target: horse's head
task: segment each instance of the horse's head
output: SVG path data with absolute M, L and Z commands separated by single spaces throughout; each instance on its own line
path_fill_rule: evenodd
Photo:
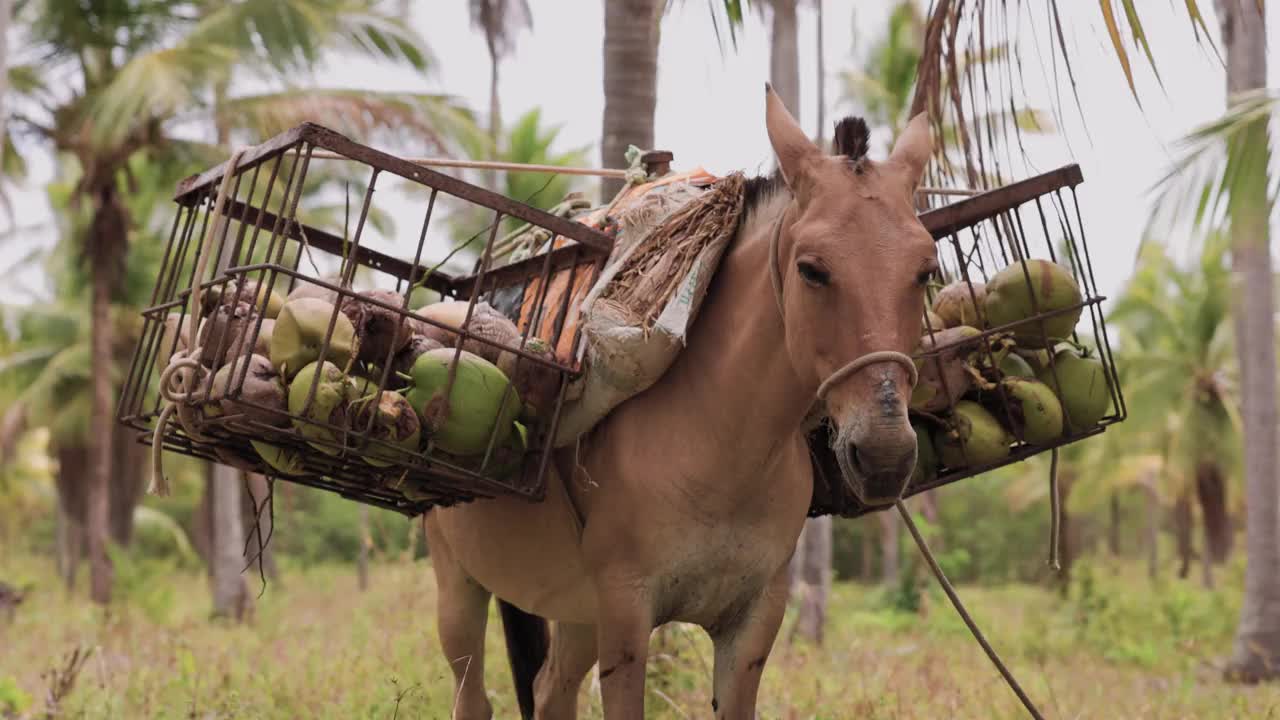
M 828 414 L 837 427 L 833 448 L 845 478 L 867 503 L 884 504 L 899 497 L 916 462 L 916 438 L 907 416 L 913 370 L 906 355 L 917 347 L 921 332 L 925 285 L 938 266 L 934 242 L 915 213 L 913 199 L 932 149 L 925 116 L 914 117 L 886 160 L 877 162 L 865 157 L 868 137 L 865 123 L 847 118 L 836 127 L 836 156 L 827 155 L 809 140 L 774 92 L 767 88 L 766 124 L 770 140 L 793 199 L 777 225 L 775 289 L 780 292 L 787 350 L 795 370 L 803 380 L 817 384 Z

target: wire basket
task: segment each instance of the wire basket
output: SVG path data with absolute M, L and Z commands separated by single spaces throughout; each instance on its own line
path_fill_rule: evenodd
M 316 124 L 303 124 L 179 184 L 170 238 L 122 392 L 117 418 L 148 444 L 158 439 L 165 449 L 335 492 L 360 502 L 416 516 L 430 507 L 502 495 L 539 500 L 566 386 L 577 374 L 578 304 L 594 282 L 612 246 L 612 237 L 563 215 L 546 212 L 360 144 Z M 411 229 L 416 242 L 411 261 L 377 250 L 375 225 L 387 210 L 374 201 L 376 188 L 386 190 L 388 177 L 422 220 Z M 451 269 L 429 247 L 428 234 L 446 204 L 479 220 L 474 265 Z M 360 195 L 334 195 L 333 164 L 315 170 L 327 158 L 367 179 Z M 503 252 L 513 237 L 537 239 L 539 246 L 522 260 Z M 422 288 L 440 301 L 421 306 Z M 203 253 L 206 271 L 195 277 Z M 174 421 L 161 422 L 168 405 Z
M 919 217 L 938 243 L 940 270 L 928 293 L 921 345 L 913 355 L 921 377 L 908 410 L 918 442 L 918 463 L 901 496 L 907 497 L 1028 458 L 1103 432 L 1108 425 L 1124 420 L 1127 412 L 1108 338 L 1102 309 L 1075 188 L 1084 181 L 1079 166 L 1073 164 L 922 213 Z M 831 444 L 834 430 L 826 419 L 807 436 L 816 480 L 810 516 L 829 514 L 851 517 L 891 507 L 858 497 L 843 481 Z

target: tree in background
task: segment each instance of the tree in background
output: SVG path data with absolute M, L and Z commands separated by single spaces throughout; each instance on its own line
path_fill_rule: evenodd
M 499 137 L 502 128 L 499 93 L 499 67 L 502 60 L 514 50 L 516 36 L 523 30 L 532 28 L 532 19 L 527 0 L 469 0 L 472 25 L 483 33 L 490 59 L 490 92 L 488 125 L 492 159 L 497 159 Z M 496 189 L 496 175 L 489 172 L 486 185 L 491 189 Z
M 660 38 L 660 17 L 668 0 L 606 0 L 604 7 L 603 60 L 604 105 L 601 136 L 601 168 L 624 168 L 626 149 L 631 145 L 651 150 L 654 142 L 654 118 L 656 107 L 657 63 Z M 623 187 L 623 180 L 610 178 L 601 181 L 602 201 L 607 202 Z
M 426 95 L 390 97 L 354 93 L 292 90 L 222 100 L 214 90 L 229 86 L 238 70 L 286 84 L 290 78 L 317 65 L 323 49 L 330 47 L 428 69 L 421 41 L 370 0 L 338 5 L 317 1 L 210 3 L 85 4 L 60 0 L 26 2 L 19 6 L 29 45 L 17 53 L 25 61 L 13 70 L 39 66 L 14 102 L 13 123 L 52 148 L 73 158 L 81 172 L 72 196 L 73 208 L 88 202 L 90 216 L 78 243 L 91 276 L 91 354 L 95 369 L 112 366 L 111 299 L 124 272 L 131 222 L 124 197 L 130 189 L 128 162 L 141 152 L 163 156 L 199 147 L 170 135 L 172 126 L 206 113 L 212 99 L 241 128 L 263 129 L 299 116 L 314 116 L 322 109 L 327 122 L 342 131 L 387 123 L 398 130 L 415 111 L 445 117 L 455 112 L 448 102 Z M 111 566 L 106 552 L 114 394 L 110 372 L 93 374 L 88 463 L 90 479 L 85 489 L 92 597 L 101 604 L 110 600 Z M 44 76 L 76 79 L 46 86 L 37 80 Z M 417 127 L 440 139 L 432 123 L 420 122 Z

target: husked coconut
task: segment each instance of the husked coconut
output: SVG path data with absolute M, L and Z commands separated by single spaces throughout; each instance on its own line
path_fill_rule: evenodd
M 290 377 L 304 366 L 319 360 L 325 337 L 332 320 L 333 326 L 325 361 L 334 363 L 340 368 L 347 368 L 356 350 L 354 326 L 344 313 L 338 312 L 332 304 L 316 298 L 301 298 L 286 302 L 273 328 L 270 349 L 270 361 L 285 377 Z
M 502 350 L 502 345 L 513 346 L 518 344 L 519 331 L 512 321 L 485 302 L 476 302 L 469 324 L 466 317 L 468 309 L 468 301 L 446 301 L 426 306 L 417 313 L 423 317 L 451 328 L 462 328 L 465 322 L 467 331 L 490 343 L 469 339 L 463 343 L 463 349 L 492 363 L 496 363 Z M 417 330 L 419 334 L 436 341 L 446 348 L 455 344 L 458 333 L 423 322 L 423 327 Z
M 379 395 L 374 387 L 372 393 L 353 402 L 354 418 L 351 428 L 357 435 L 368 429 L 369 441 L 361 451 L 361 458 L 372 466 L 387 467 L 398 462 L 407 462 L 411 460 L 411 454 L 417 451 L 421 437 L 421 422 L 414 408 L 404 396 L 397 392 L 387 391 Z M 389 448 L 381 443 L 393 446 Z
M 552 410 L 560 388 L 561 372 L 553 367 L 548 367 L 510 352 L 503 352 L 499 357 L 497 366 L 512 383 L 524 405 L 522 417 L 530 419 L 544 416 Z M 555 362 L 556 358 L 550 344 L 540 338 L 532 338 L 525 342 L 524 351 L 549 362 Z M 514 344 L 518 347 L 521 341 L 518 337 Z
M 393 358 L 388 384 L 389 389 L 401 390 L 409 386 L 413 366 L 419 356 L 431 350 L 439 349 L 443 347 L 439 342 L 421 335 L 416 334 L 411 336 L 408 342 Z
M 218 401 L 222 413 L 226 415 L 243 415 L 246 420 L 281 427 L 289 426 L 289 419 L 286 413 L 286 387 L 283 380 L 265 356 L 255 354 L 248 357 L 247 372 L 243 355 L 235 358 L 215 373 L 210 392 L 210 401 Z M 240 376 L 243 371 L 243 381 Z
M 341 311 L 351 320 L 357 340 L 358 358 L 365 363 L 384 364 L 389 356 L 403 349 L 413 334 L 422 332 L 425 325 L 411 316 L 400 314 L 369 302 L 363 302 L 360 298 L 375 300 L 396 307 L 401 306 L 403 299 L 397 292 L 379 289 L 361 292 L 357 297 L 346 298 Z
M 968 356 L 978 347 L 980 331 L 969 326 L 960 326 L 922 337 L 918 354 L 931 352 L 936 348 L 942 348 L 938 354 L 915 358 L 915 363 L 920 377 L 912 393 L 910 408 L 926 412 L 938 412 L 952 405 L 972 387 L 973 379 L 966 367 Z M 970 344 L 963 341 L 972 337 L 974 341 Z
M 935 297 L 932 311 L 939 317 L 947 328 L 962 326 L 969 326 L 981 329 L 985 327 L 981 312 L 987 288 L 984 283 L 959 280 L 951 283 L 940 290 Z
M 298 299 L 305 298 L 319 299 L 331 304 L 337 304 L 339 296 L 336 292 L 308 280 L 298 278 L 295 286 L 285 298 L 285 303 Z M 334 274 L 321 279 L 336 286 L 341 286 L 341 277 Z
M 233 305 L 221 305 L 216 307 L 211 315 L 207 316 L 199 329 L 197 342 L 201 349 L 200 362 L 207 367 L 216 369 L 225 362 L 229 355 L 229 350 L 245 341 L 257 318 L 256 314 L 248 303 L 239 302 Z
M 265 318 L 276 318 L 284 302 L 282 296 L 256 279 L 248 278 L 235 278 L 224 284 L 206 289 L 201 298 L 205 314 L 211 313 L 217 305 L 231 305 L 241 302 L 251 305 L 255 313 L 261 311 L 265 299 Z

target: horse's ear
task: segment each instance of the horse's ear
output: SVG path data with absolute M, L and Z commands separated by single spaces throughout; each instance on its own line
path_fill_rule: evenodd
M 805 134 L 769 83 L 766 83 L 766 127 L 769 139 L 779 163 L 779 167 L 786 182 L 794 193 L 798 190 L 797 185 L 809 165 L 822 155 L 821 151 Z
M 926 113 L 921 112 L 912 118 L 904 131 L 899 137 L 890 154 L 890 160 L 899 162 L 906 167 L 912 193 L 917 189 L 922 181 L 925 168 L 932 154 L 932 139 Z

